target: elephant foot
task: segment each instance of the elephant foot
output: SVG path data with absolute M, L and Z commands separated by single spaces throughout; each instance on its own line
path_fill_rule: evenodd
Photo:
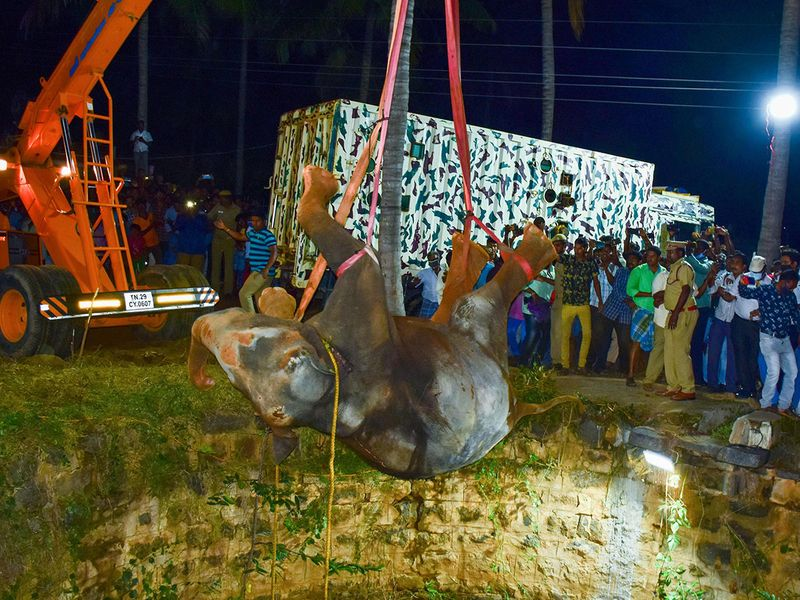
M 534 272 L 537 273 L 546 267 L 557 258 L 557 254 L 552 244 L 541 230 L 533 224 L 530 224 L 525 227 L 522 241 L 514 251 L 527 261 Z
M 316 208 L 320 207 L 324 208 L 327 204 L 339 190 L 339 183 L 329 171 L 313 165 L 307 165 L 303 171 L 304 193 L 300 201 L 300 205 L 299 209 L 303 210 L 304 206 L 311 204 Z

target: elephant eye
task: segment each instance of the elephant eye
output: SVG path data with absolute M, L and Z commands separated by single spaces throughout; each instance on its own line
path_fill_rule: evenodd
M 297 352 L 287 355 L 285 362 L 284 370 L 291 373 L 297 369 L 301 364 L 306 353 L 302 352 Z

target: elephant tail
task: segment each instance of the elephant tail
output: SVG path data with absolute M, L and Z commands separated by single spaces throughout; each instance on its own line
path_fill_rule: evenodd
M 202 317 L 193 324 L 188 361 L 188 366 L 190 378 L 193 384 L 199 389 L 206 390 L 210 388 L 215 384 L 215 380 L 206 373 L 206 365 L 211 353 L 203 339 L 208 332 L 208 325 Z
M 562 404 L 570 402 L 578 402 L 578 411 L 583 412 L 583 405 L 579 397 L 574 395 L 562 395 L 540 404 L 517 402 L 512 413 L 513 423 L 515 424 L 523 417 L 531 415 L 535 415 L 544 413 Z

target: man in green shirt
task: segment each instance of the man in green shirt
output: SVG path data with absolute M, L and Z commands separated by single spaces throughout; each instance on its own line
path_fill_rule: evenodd
M 659 264 L 661 252 L 657 246 L 651 246 L 645 252 L 645 262 L 632 270 L 627 283 L 627 293 L 634 305 L 634 310 L 631 323 L 631 351 L 628 374 L 626 383 L 630 386 L 635 385 L 634 375 L 639 357 L 641 352 L 649 352 L 653 349 L 654 333 L 654 326 L 653 322 L 654 304 L 652 289 L 653 279 L 665 269 Z

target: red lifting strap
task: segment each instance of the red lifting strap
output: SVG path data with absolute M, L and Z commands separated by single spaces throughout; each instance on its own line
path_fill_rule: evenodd
M 502 251 L 511 255 L 524 271 L 529 281 L 537 274 L 526 259 L 507 246 L 479 219 L 474 215 L 471 192 L 471 172 L 469 142 L 466 124 L 466 117 L 461 78 L 459 0 L 444 0 L 447 41 L 447 49 L 451 104 L 460 165 L 462 170 L 464 201 L 467 215 L 464 228 L 463 242 L 466 246 L 463 254 L 466 267 L 470 239 L 471 225 L 473 221 L 491 238 L 496 241 Z

